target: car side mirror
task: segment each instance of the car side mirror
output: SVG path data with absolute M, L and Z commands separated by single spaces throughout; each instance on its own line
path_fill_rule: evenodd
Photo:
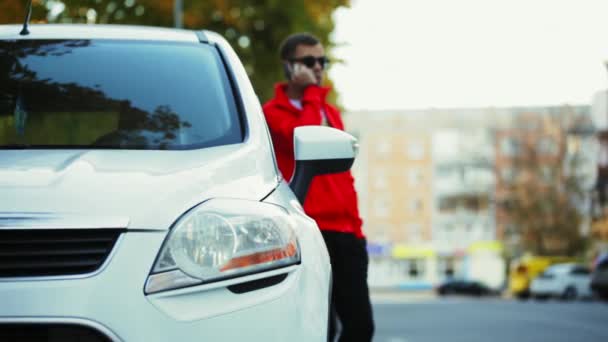
M 351 135 L 340 130 L 333 128 L 321 126 L 300 126 L 295 129 L 294 134 L 294 145 L 295 167 L 294 173 L 290 183 L 290 187 L 302 205 L 305 199 L 311 182 L 314 177 L 318 175 L 343 172 L 348 171 L 353 164 L 358 150 L 358 144 L 356 139 Z

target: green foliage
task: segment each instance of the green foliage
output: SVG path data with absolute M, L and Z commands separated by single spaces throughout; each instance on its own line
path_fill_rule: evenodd
M 279 61 L 278 50 L 281 41 L 288 35 L 295 32 L 309 32 L 319 37 L 330 53 L 332 46 L 329 37 L 334 28 L 332 14 L 339 6 L 349 6 L 351 0 L 206 0 L 183 0 L 184 8 L 183 22 L 186 29 L 208 29 L 219 33 L 230 42 L 243 62 L 261 101 L 268 100 L 273 94 L 273 85 L 284 78 Z M 61 0 L 66 8 L 60 13 L 49 13 L 50 6 L 61 2 L 56 0 L 39 0 L 34 2 L 33 21 L 45 19 L 51 22 L 86 23 L 85 22 L 161 26 L 170 27 L 174 25 L 173 18 L 174 0 Z M 2 0 L 0 7 L 0 23 L 22 23 L 25 0 Z

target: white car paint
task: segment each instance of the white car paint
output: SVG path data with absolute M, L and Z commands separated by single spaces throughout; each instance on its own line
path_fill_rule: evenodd
M 568 263 L 569 264 L 560 264 L 549 267 L 543 273 L 533 280 L 530 289 L 532 295 L 536 297 L 558 297 L 567 299 L 582 298 L 590 297 L 591 295 L 589 271 L 581 265 Z
M 73 323 L 94 328 L 113 341 L 326 341 L 331 267 L 323 239 L 314 221 L 305 215 L 301 206 L 278 172 L 261 107 L 242 65 L 226 41 L 217 34 L 205 32 L 210 42 L 218 47 L 232 66 L 237 85 L 241 93 L 247 129 L 246 140 L 241 144 L 186 151 L 84 150 L 0 150 L 0 229 L 36 229 L 126 228 L 102 268 L 93 273 L 75 276 L 58 276 L 27 278 L 0 278 L 0 330 L 3 323 Z M 301 256 L 300 264 L 224 280 L 146 295 L 144 287 L 159 252 L 174 223 L 186 212 L 197 205 L 212 198 L 241 199 L 275 204 L 284 208 L 293 221 Z M 165 40 L 199 42 L 192 31 L 115 26 L 30 25 L 31 35 L 24 38 Z M 239 294 L 228 291 L 227 286 L 277 275 L 286 274 L 286 279 L 275 285 Z M 326 129 L 317 132 L 321 138 L 342 146 L 352 146 L 352 137 Z M 19 25 L 0 26 L 0 40 L 22 39 Z M 317 146 L 309 150 L 309 157 L 317 159 L 345 157 L 327 153 L 328 145 L 321 149 Z
M 294 134 L 294 152 L 296 160 L 310 160 L 329 159 L 333 158 L 338 159 L 354 159 L 358 150 L 357 140 L 347 133 L 333 128 L 320 126 L 302 126 L 296 128 Z M 333 131 L 333 134 L 325 134 L 329 130 Z
M 174 41 L 195 43 L 199 41 L 194 31 L 181 30 L 177 30 L 166 28 L 142 26 L 112 25 L 98 25 L 74 24 L 68 26 L 59 24 L 47 24 L 43 25 L 28 25 L 30 34 L 25 36 L 19 34 L 23 25 L 0 25 L 0 39 L 6 40 L 13 39 L 94 39 L 135 40 Z

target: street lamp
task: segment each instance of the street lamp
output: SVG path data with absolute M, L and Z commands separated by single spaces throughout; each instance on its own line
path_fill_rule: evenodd
M 183 28 L 183 20 L 182 22 L 183 14 L 183 0 L 174 0 L 174 27 L 177 28 Z

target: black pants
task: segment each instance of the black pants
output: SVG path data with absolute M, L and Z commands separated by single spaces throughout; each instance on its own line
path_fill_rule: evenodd
M 341 329 L 340 336 L 338 341 L 343 342 L 372 341 L 374 326 L 367 282 L 368 257 L 366 249 L 366 243 L 365 239 L 359 239 L 352 234 L 328 231 L 322 231 L 323 236 L 330 256 L 333 278 L 332 301 L 334 315 L 330 318 L 329 341 L 334 341 L 336 333 L 336 320 L 340 321 Z

